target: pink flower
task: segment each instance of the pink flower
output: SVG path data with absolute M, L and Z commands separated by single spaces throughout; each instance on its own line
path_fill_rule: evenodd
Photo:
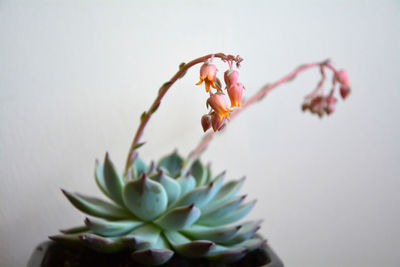
M 229 112 L 232 112 L 233 110 L 229 108 L 226 102 L 225 98 L 223 94 L 217 93 L 218 94 L 213 94 L 209 97 L 207 101 L 208 103 L 220 118 L 221 121 L 223 117 L 229 117 Z
M 224 79 L 226 84 L 226 88 L 229 89 L 231 86 L 236 84 L 238 80 L 239 74 L 237 71 L 233 70 L 227 70 L 224 74 Z
M 223 116 L 221 120 L 220 116 L 216 113 L 214 113 L 211 118 L 211 124 L 214 131 L 215 132 L 216 132 L 223 129 L 225 125 L 225 122 L 226 118 L 224 117 Z
M 216 87 L 214 83 L 216 78 L 217 71 L 218 71 L 215 65 L 207 61 L 201 66 L 200 71 L 200 81 L 195 85 L 200 85 L 204 80 L 206 91 L 207 92 L 211 91 L 210 90 L 210 86 L 216 89 Z
M 342 98 L 342 99 L 346 99 L 349 96 L 350 92 L 350 83 L 347 74 L 344 70 L 341 70 L 337 72 L 337 79 L 341 84 L 340 90 L 340 94 Z
M 333 113 L 335 111 L 337 100 L 334 96 L 330 94 L 325 98 L 324 99 L 324 104 L 325 104 L 324 108 L 325 112 L 329 115 Z
M 340 94 L 342 98 L 342 99 L 346 99 L 349 96 L 350 92 L 350 87 L 342 85 L 340 88 Z
M 243 92 L 243 84 L 241 83 L 235 83 L 237 84 L 232 84 L 227 90 L 231 103 L 231 107 L 240 107 L 241 105 L 241 100 Z
M 325 102 L 325 98 L 322 96 L 316 96 L 311 100 L 309 108 L 310 110 L 313 114 L 317 114 L 320 117 L 322 117 L 324 113 L 324 108 L 326 103 Z
M 207 114 L 201 117 L 201 124 L 204 132 L 206 132 L 211 126 L 211 115 Z

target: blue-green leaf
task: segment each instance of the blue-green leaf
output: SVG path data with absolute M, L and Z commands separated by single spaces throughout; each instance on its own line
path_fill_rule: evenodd
M 95 179 L 97 184 L 100 189 L 106 196 L 110 197 L 107 189 L 106 186 L 103 173 L 103 167 L 101 163 L 97 160 L 96 159 L 95 166 Z
M 173 153 L 169 155 L 164 157 L 159 161 L 158 165 L 164 168 L 168 171 L 169 175 L 173 177 L 177 177 L 179 174 L 183 165 L 183 159 L 178 155 L 177 151 L 174 151 Z
M 190 191 L 184 195 L 177 201 L 173 204 L 172 203 L 172 207 L 176 207 L 181 206 L 188 205 L 192 204 L 199 208 L 203 207 L 205 205 L 214 197 L 222 183 L 223 177 L 224 176 L 221 176 L 213 182 L 207 185 L 202 186 Z
M 244 180 L 244 178 L 243 178 L 239 180 L 231 181 L 222 186 L 222 187 L 216 195 L 212 200 L 210 204 L 202 209 L 203 212 L 207 212 L 214 209 L 219 206 L 223 203 L 228 201 L 232 199 L 236 194 L 239 190 L 243 184 Z
M 160 228 L 154 225 L 150 224 L 145 224 L 135 229 L 129 233 L 120 238 L 122 239 L 121 240 L 131 248 L 138 249 L 142 249 L 153 248 L 159 241 L 161 230 Z
M 216 176 L 216 177 L 210 182 L 214 184 L 214 187 L 217 192 L 219 192 L 221 188 L 222 187 L 226 172 L 224 170 L 223 172 Z
M 213 178 L 211 168 L 211 163 L 208 163 L 206 167 L 206 176 L 207 178 L 205 183 L 207 184 L 207 183 L 211 182 L 212 178 Z
M 196 185 L 196 182 L 194 178 L 190 174 L 186 174 L 186 175 L 181 176 L 175 180 L 180 184 L 181 190 L 181 195 L 183 195 L 190 191 L 194 189 Z
M 153 181 L 145 176 L 141 178 L 133 181 L 128 182 L 125 186 L 123 194 L 124 198 L 124 202 L 127 208 L 134 214 L 138 217 L 146 221 L 149 221 L 154 219 L 161 215 L 166 209 L 168 201 L 167 195 L 162 185 L 157 182 Z
M 89 234 L 80 234 L 79 237 L 82 242 L 88 247 L 96 251 L 110 253 L 118 251 L 124 248 L 124 245 L 119 238 L 109 238 L 98 236 L 100 235 L 93 234 L 87 233 Z
M 183 228 L 187 227 L 193 224 L 200 216 L 200 210 L 192 205 L 189 206 L 179 207 L 171 210 L 166 213 L 156 220 L 155 223 L 165 229 L 172 230 L 179 230 Z
M 237 197 L 218 206 L 213 209 L 203 213 L 202 214 L 198 221 L 199 224 L 209 225 L 212 226 L 215 220 L 226 216 L 230 213 L 237 209 L 242 202 L 245 198 L 245 196 L 240 196 L 242 197 Z
M 135 178 L 139 178 L 142 174 L 143 173 L 147 173 L 149 169 L 149 167 L 140 157 L 136 157 L 133 164 L 135 171 L 136 169 L 137 175 Z
M 231 247 L 238 248 L 246 248 L 248 252 L 250 252 L 260 247 L 264 244 L 265 244 L 266 240 L 264 240 L 260 238 L 252 238 L 244 241 L 233 246 Z
M 218 245 L 217 244 L 216 248 L 207 255 L 206 258 L 210 260 L 215 261 L 226 263 L 231 263 L 235 262 L 239 260 L 245 256 L 247 252 L 247 248 L 231 248 Z
M 256 232 L 260 229 L 260 225 L 262 221 L 263 220 L 259 220 L 255 221 L 251 221 L 244 223 L 243 223 L 241 228 L 233 238 L 223 243 L 225 245 L 234 245 L 240 243 L 253 237 Z
M 107 237 L 118 236 L 122 235 L 129 232 L 143 224 L 143 222 L 141 221 L 130 219 L 131 220 L 115 221 L 109 221 L 100 219 L 90 218 L 87 217 L 85 220 L 85 224 L 96 234 Z
M 64 233 L 65 234 L 73 234 L 85 232 L 89 230 L 89 228 L 85 225 L 81 225 L 83 226 L 72 227 L 72 228 L 60 230 L 60 232 Z
M 79 237 L 81 233 L 72 233 L 70 234 L 66 234 L 49 236 L 49 239 L 53 240 L 53 241 L 62 243 L 68 245 L 82 245 L 82 242 L 80 238 Z
M 239 230 L 240 230 L 241 226 L 215 227 L 209 227 L 197 225 L 193 225 L 181 231 L 181 232 L 187 236 L 196 240 L 203 239 L 212 241 L 218 243 L 227 241 L 233 238 Z
M 133 216 L 125 209 L 104 201 L 100 199 L 92 197 L 88 197 L 80 194 L 75 193 L 71 193 L 65 190 L 61 190 L 64 194 L 73 205 L 78 209 L 87 214 L 94 216 L 112 220 L 125 219 Z
M 202 240 L 193 241 L 187 238 L 183 235 L 177 232 L 173 231 L 165 231 L 164 234 L 175 251 L 184 256 L 190 258 L 199 258 L 203 257 L 215 249 L 215 245 L 212 241 Z
M 253 201 L 245 204 L 243 204 L 237 209 L 231 213 L 221 218 L 217 219 L 213 222 L 213 225 L 217 226 L 232 223 L 239 220 L 248 214 L 250 211 L 254 206 L 256 202 L 256 200 Z
M 168 241 L 164 235 L 162 234 L 160 234 L 160 236 L 156 243 L 152 244 L 152 248 L 161 249 L 171 249 L 171 247 Z
M 205 184 L 207 180 L 207 171 L 200 161 L 201 160 L 196 160 L 193 164 L 191 168 L 190 172 L 195 179 L 196 181 L 197 186 L 200 186 Z
M 164 188 L 167 194 L 168 200 L 168 205 L 176 201 L 180 195 L 181 193 L 181 187 L 179 183 L 174 179 L 168 176 L 161 170 L 157 174 L 151 177 L 150 178 L 155 181 L 156 181 L 161 184 Z
M 124 182 L 115 169 L 115 168 L 109 157 L 108 153 L 106 153 L 103 169 L 104 179 L 107 190 L 111 199 L 115 201 L 117 203 L 123 206 L 124 205 L 122 195 L 122 191 L 124 186 Z

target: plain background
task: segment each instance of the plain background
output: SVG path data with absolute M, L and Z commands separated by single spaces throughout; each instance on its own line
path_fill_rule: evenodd
M 347 70 L 354 91 L 347 101 L 339 101 L 335 115 L 322 119 L 299 111 L 303 97 L 314 88 L 319 78 L 318 70 L 314 69 L 300 75 L 296 80 L 281 87 L 233 121 L 223 135 L 218 136 L 203 157 L 203 161 L 212 161 L 214 172 L 228 169 L 228 180 L 247 175 L 247 181 L 241 192 L 248 194 L 248 199 L 258 198 L 258 203 L 249 217 L 264 219 L 261 232 L 288 266 L 303 267 L 400 266 L 400 193 L 400 87 L 400 1 L 152 1 L 0 1 L 0 266 L 24 266 L 34 246 L 62 228 L 82 224 L 84 215 L 73 208 L 60 192 L 59 187 L 94 195 L 100 195 L 93 178 L 95 158 L 102 158 L 107 150 L 121 171 L 129 144 L 139 121 L 139 115 L 149 106 L 159 87 L 177 71 L 179 63 L 213 52 L 239 54 L 245 59 L 240 72 L 240 78 L 247 88 L 245 95 L 251 95 L 266 83 L 274 81 L 301 64 L 331 58 L 335 66 Z M 144 160 L 156 159 L 176 148 L 186 156 L 202 136 L 200 117 L 206 112 L 204 87 L 196 87 L 199 67 L 194 67 L 170 92 L 145 131 L 144 138 L 147 143 L 140 151 Z M 221 74 L 227 66 L 217 63 Z

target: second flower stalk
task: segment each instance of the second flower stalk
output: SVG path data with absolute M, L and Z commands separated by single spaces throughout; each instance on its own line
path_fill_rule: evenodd
M 229 68 L 224 74 L 224 80 L 226 85 L 226 89 L 230 100 L 231 106 L 229 107 L 225 98 L 225 96 L 217 75 L 218 70 L 214 64 L 212 64 L 212 58 L 210 61 L 206 61 L 200 68 L 200 81 L 195 85 L 201 85 L 204 80 L 206 91 L 210 95 L 207 101 L 207 107 L 212 107 L 209 113 L 202 116 L 201 122 L 204 132 L 213 127 L 214 132 L 224 129 L 226 119 L 228 119 L 231 112 L 233 112 L 235 107 L 238 108 L 241 106 L 241 102 L 243 91 L 243 84 L 238 82 L 239 75 L 238 71 L 232 69 L 233 62 L 228 60 Z M 213 93 L 211 87 L 217 91 Z

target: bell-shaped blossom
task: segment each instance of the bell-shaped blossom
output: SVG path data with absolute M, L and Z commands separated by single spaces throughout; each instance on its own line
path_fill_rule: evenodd
M 210 127 L 211 129 L 211 122 L 212 118 L 211 115 L 207 114 L 201 117 L 201 124 L 204 132 L 206 132 Z
M 320 117 L 322 117 L 324 113 L 324 108 L 326 104 L 325 102 L 325 98 L 322 96 L 317 96 L 312 99 L 310 103 L 310 110 L 313 114 L 317 114 Z
M 229 117 L 229 112 L 231 112 L 234 110 L 229 108 L 226 102 L 224 95 L 220 93 L 215 93 L 217 94 L 212 94 L 208 99 L 207 101 L 208 103 L 220 118 L 221 121 L 223 117 Z
M 350 92 L 350 83 L 347 74 L 344 70 L 339 70 L 337 73 L 337 79 L 340 83 L 341 84 L 340 89 L 340 94 L 343 99 L 345 99 L 349 96 Z
M 216 132 L 223 129 L 225 125 L 226 118 L 224 117 L 223 116 L 221 120 L 220 116 L 216 113 L 214 113 L 211 118 L 211 124 L 214 131 L 215 132 Z
M 218 71 L 215 65 L 210 63 L 211 62 L 206 62 L 201 66 L 200 71 L 200 81 L 195 85 L 199 85 L 203 83 L 204 80 L 206 91 L 207 92 L 211 91 L 210 90 L 210 86 L 216 89 L 215 83 L 217 72 Z
M 349 96 L 350 92 L 350 87 L 342 85 L 340 88 L 340 94 L 343 99 L 345 99 Z
M 241 100 L 243 92 L 243 84 L 241 83 L 237 83 L 232 85 L 227 89 L 227 90 L 231 103 L 231 107 L 240 107 L 241 105 Z
M 239 73 L 235 70 L 227 70 L 224 74 L 224 79 L 226 86 L 227 90 L 228 89 L 233 85 L 236 85 L 237 82 L 239 77 Z

